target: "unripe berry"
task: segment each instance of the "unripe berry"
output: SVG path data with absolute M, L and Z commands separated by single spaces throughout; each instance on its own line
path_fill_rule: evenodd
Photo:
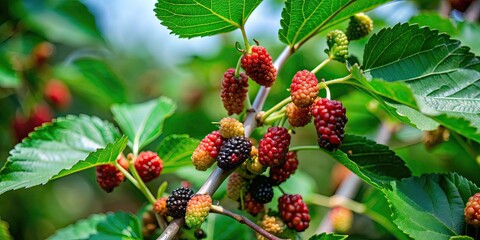
M 475 227 L 480 227 L 480 193 L 475 193 L 474 195 L 469 198 L 466 204 L 466 206 L 464 210 L 465 221 L 466 223 Z
M 204 194 L 196 194 L 188 201 L 186 209 L 185 220 L 186 225 L 191 228 L 195 228 L 200 227 L 205 220 L 209 213 L 210 209 L 212 205 L 212 199 L 210 195 Z
M 277 71 L 273 65 L 271 57 L 265 48 L 260 46 L 252 46 L 251 49 L 251 53 L 245 53 L 241 60 L 241 65 L 244 70 L 249 77 L 260 85 L 267 87 L 272 86 L 277 76 Z
M 310 106 L 314 101 L 317 97 L 319 92 L 318 81 L 314 73 L 307 70 L 303 70 L 297 72 L 292 79 L 290 87 L 290 93 L 292 101 L 297 107 L 301 108 L 305 108 Z
M 224 140 L 219 131 L 214 131 L 204 137 L 194 151 L 191 158 L 194 165 L 197 170 L 204 171 L 206 170 L 215 162 L 219 152 L 220 148 L 223 144 Z
M 367 36 L 369 33 L 373 31 L 373 22 L 371 18 L 367 15 L 363 13 L 358 13 L 350 17 L 350 21 L 348 26 L 347 28 L 346 35 L 349 41 L 357 40 Z
M 346 59 L 348 55 L 348 39 L 346 35 L 346 34 L 339 30 L 334 30 L 327 34 L 327 43 L 328 49 L 325 49 L 325 51 L 329 56 L 330 59 L 335 60 L 341 62 L 345 62 Z
M 248 76 L 244 73 L 239 73 L 239 77 L 235 77 L 235 69 L 230 67 L 224 74 L 222 81 L 221 97 L 224 107 L 228 111 L 228 115 L 239 114 L 243 111 L 244 107 L 244 103 L 247 96 L 248 88 Z
M 243 124 L 236 119 L 230 117 L 226 117 L 221 120 L 219 124 L 219 131 L 223 138 L 242 137 L 244 136 L 244 129 Z
M 311 113 L 309 108 L 301 108 L 297 107 L 294 103 L 289 103 L 286 108 L 286 115 L 288 119 L 289 124 L 293 127 L 301 127 L 306 125 L 311 122 Z
M 334 207 L 331 211 L 330 216 L 330 220 L 335 231 L 341 233 L 347 233 L 351 228 L 353 220 L 353 215 L 352 211 L 343 207 Z
M 144 182 L 147 182 L 152 180 L 159 176 L 163 168 L 163 164 L 162 161 L 159 156 L 155 153 L 150 151 L 145 151 L 147 152 L 141 152 L 138 156 L 134 163 L 135 168 L 141 178 Z

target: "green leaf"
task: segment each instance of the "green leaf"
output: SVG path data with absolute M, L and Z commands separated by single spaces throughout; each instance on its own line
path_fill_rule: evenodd
M 450 240 L 474 240 L 472 237 L 468 236 L 453 236 L 448 239 Z
M 0 56 L 0 87 L 5 88 L 11 88 L 18 87 L 20 84 L 20 79 L 16 71 L 14 70 L 12 65 L 8 59 L 4 56 Z M 3 52 L 0 54 L 4 54 Z
M 342 240 L 347 239 L 348 236 L 346 235 L 341 235 L 330 233 L 331 234 L 323 233 L 322 234 L 318 234 L 313 236 L 308 239 L 311 240 Z
M 191 138 L 187 135 L 170 135 L 162 140 L 158 147 L 157 151 L 159 155 L 163 161 L 163 167 L 162 173 L 171 173 L 184 166 L 192 165 L 191 157 L 193 152 L 201 141 Z
M 0 239 L 5 240 L 11 240 L 12 238 L 9 231 L 9 224 L 6 222 L 2 220 L 0 220 Z
M 93 215 L 86 219 L 77 222 L 71 225 L 59 230 L 53 235 L 48 238 L 48 240 L 80 239 L 142 239 L 141 228 L 140 222 L 138 220 L 134 215 L 124 212 L 114 212 L 116 213 L 100 214 Z
M 365 76 L 370 80 L 376 78 L 391 82 L 404 82 L 409 86 L 417 102 L 418 108 L 424 113 L 434 116 L 444 114 L 450 118 L 463 119 L 469 122 L 459 121 L 455 124 L 451 124 L 452 128 L 467 137 L 480 141 L 480 101 L 478 87 L 480 80 L 480 59 L 469 52 L 469 48 L 461 46 L 459 41 L 450 39 L 447 35 L 438 33 L 438 31 L 427 28 L 420 28 L 416 25 L 400 24 L 391 28 L 387 28 L 372 36 L 365 47 L 364 60 Z M 443 117 L 433 118 L 441 124 L 444 124 Z
M 162 22 L 160 23 L 171 30 L 173 34 L 177 35 L 181 38 L 188 38 L 209 36 L 232 31 L 238 28 L 243 28 L 247 19 L 253 11 L 263 0 L 253 0 L 249 1 L 239 0 L 212 1 L 202 0 L 184 0 L 180 1 L 174 0 L 158 0 L 154 10 L 158 19 Z
M 425 13 L 422 13 L 413 17 L 408 21 L 413 24 L 417 24 L 421 26 L 428 26 L 432 29 L 435 29 L 440 31 L 438 32 L 449 34 L 450 36 L 457 35 L 459 31 L 456 28 L 453 24 L 451 19 L 441 16 L 438 13 L 434 12 L 429 12 Z
M 84 4 L 77 0 L 70 0 L 68 1 L 33 1 L 26 5 L 28 12 L 24 21 L 25 24 L 52 41 L 59 42 L 76 46 L 80 46 L 94 44 L 103 43 L 103 38 L 96 24 L 94 16 Z
M 383 190 L 391 206 L 393 213 L 394 222 L 403 231 L 415 239 L 448 239 L 452 236 L 456 236 L 462 234 L 465 228 L 464 216 L 463 211 L 468 200 L 473 194 L 480 191 L 480 189 L 471 182 L 456 173 L 450 173 L 444 175 L 438 174 L 424 175 L 420 177 L 413 177 L 400 181 L 392 182 L 390 187 Z
M 281 27 L 279 31 L 279 37 L 281 41 L 292 47 L 297 44 L 302 44 L 307 40 L 316 34 L 348 18 L 355 13 L 366 11 L 388 1 L 384 0 L 300 0 L 287 0 L 285 3 L 285 7 L 282 12 Z
M 76 92 L 82 97 L 93 104 L 98 105 L 105 108 L 109 108 L 113 103 L 122 103 L 127 101 L 127 96 L 125 87 L 122 81 L 105 62 L 104 60 L 92 58 L 79 58 L 66 65 L 59 65 L 54 68 L 54 73 L 57 78 L 61 79 L 67 83 L 72 91 Z
M 0 172 L 0 194 L 10 190 L 22 188 L 27 188 L 38 185 L 44 184 L 53 178 L 61 177 L 86 168 L 109 162 L 114 162 L 117 157 L 123 150 L 126 144 L 126 139 L 120 137 L 117 129 L 109 122 L 103 121 L 98 118 L 82 115 L 80 116 L 68 116 L 65 118 L 59 118 L 50 123 L 44 125 L 33 132 L 10 152 L 10 156 L 5 165 Z
M 171 99 L 164 97 L 159 97 L 161 98 L 151 100 L 140 104 L 117 104 L 112 106 L 111 109 L 114 118 L 117 122 L 122 130 L 127 136 L 129 140 L 129 145 L 132 149 L 134 153 L 138 153 L 142 148 L 156 139 L 162 133 L 165 120 L 173 114 L 177 107 Z
M 405 166 L 405 162 L 397 156 L 387 146 L 376 143 L 363 137 L 350 135 L 346 135 L 339 150 L 330 153 L 330 155 L 351 170 L 366 182 L 377 188 L 388 183 L 393 180 L 412 176 L 410 170 Z

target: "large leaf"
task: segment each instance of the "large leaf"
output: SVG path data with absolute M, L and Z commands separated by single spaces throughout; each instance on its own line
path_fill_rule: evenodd
M 405 166 L 405 162 L 397 156 L 387 146 L 375 143 L 375 142 L 362 137 L 350 135 L 346 135 L 340 148 L 341 149 L 329 154 L 365 181 L 370 184 L 376 187 L 380 187 L 385 184 L 387 184 L 393 180 L 412 176 L 410 170 Z
M 248 17 L 253 11 L 263 0 L 252 0 L 248 1 L 242 0 L 229 0 L 219 1 L 197 0 L 158 0 L 154 10 L 158 19 L 161 20 L 162 24 L 172 31 L 172 33 L 182 38 L 188 38 L 209 36 L 227 32 L 243 27 Z
M 291 46 L 298 44 L 301 44 L 319 32 L 329 27 L 346 19 L 356 13 L 366 11 L 388 1 L 386 0 L 287 0 L 285 3 L 285 7 L 282 12 L 282 19 L 280 23 L 282 28 L 279 31 L 279 37 L 281 41 Z
M 416 100 L 420 110 L 431 115 L 438 115 L 444 113 L 446 117 L 465 120 L 446 121 L 444 117 L 439 117 L 434 119 L 470 138 L 478 140 L 480 131 L 480 93 L 479 89 L 480 77 L 480 59 L 469 52 L 469 48 L 461 46 L 459 41 L 450 39 L 447 35 L 438 33 L 438 31 L 427 28 L 420 28 L 416 25 L 401 24 L 383 30 L 371 37 L 365 48 L 364 61 L 365 74 L 368 80 L 376 78 L 391 82 L 401 81 L 409 86 Z
M 480 189 L 471 182 L 456 173 L 451 173 L 444 175 L 437 174 L 425 175 L 418 177 L 413 177 L 392 183 L 390 187 L 383 190 L 391 206 L 394 221 L 401 230 L 415 239 L 448 239 L 452 236 L 461 235 L 465 229 L 464 215 L 463 212 L 466 203 L 473 194 L 480 191 Z
M 113 103 L 122 103 L 127 101 L 127 96 L 125 87 L 122 81 L 105 62 L 104 60 L 92 58 L 79 58 L 65 65 L 56 66 L 54 70 L 56 77 L 65 81 L 73 91 L 77 93 L 88 101 L 96 105 L 106 108 L 110 107 Z
M 162 133 L 165 120 L 173 114 L 176 108 L 176 106 L 173 101 L 165 97 L 159 97 L 161 98 L 151 100 L 140 104 L 121 104 L 113 105 L 111 108 L 115 121 L 116 120 L 120 127 L 129 139 L 129 145 L 133 148 L 134 153 L 138 153 L 141 149 L 154 140 Z
M 135 240 L 142 239 L 141 226 L 137 218 L 132 214 L 124 212 L 117 212 L 113 213 L 108 213 L 107 215 L 101 214 L 92 215 L 87 219 L 81 220 L 71 225 L 59 230 L 53 235 L 48 238 L 50 240 L 79 239 L 137 239 Z
M 342 240 L 347 239 L 348 236 L 346 235 L 341 235 L 330 233 L 331 234 L 323 233 L 321 234 L 314 235 L 308 239 L 311 240 Z
M 158 147 L 157 151 L 159 155 L 163 161 L 163 167 L 162 173 L 168 173 L 175 172 L 179 168 L 185 166 L 192 165 L 191 157 L 193 152 L 200 142 L 198 139 L 191 138 L 187 135 L 170 135 L 162 140 Z
M 46 183 L 55 176 L 60 177 L 83 169 L 87 167 L 92 167 L 103 163 L 114 162 L 117 157 L 123 150 L 126 145 L 126 139 L 120 137 L 117 129 L 110 123 L 103 121 L 98 118 L 83 115 L 79 116 L 68 116 L 65 118 L 58 118 L 52 123 L 44 125 L 33 132 L 10 152 L 10 156 L 5 165 L 0 172 L 0 194 L 10 190 L 21 188 L 26 188 Z
M 67 1 L 28 1 L 25 5 L 28 12 L 24 20 L 27 26 L 31 27 L 38 33 L 53 41 L 78 46 L 89 44 L 94 44 L 103 42 L 102 36 L 96 24 L 94 16 L 82 2 L 77 0 L 71 0 Z

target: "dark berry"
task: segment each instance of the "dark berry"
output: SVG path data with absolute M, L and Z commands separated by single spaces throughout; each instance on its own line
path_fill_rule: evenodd
M 221 94 L 221 98 L 224 106 L 227 111 L 228 111 L 228 115 L 239 114 L 243 111 L 244 107 L 244 103 L 247 96 L 248 88 L 248 76 L 244 73 L 239 73 L 239 77 L 235 77 L 235 68 L 229 68 L 224 74 L 222 82 Z
M 160 158 L 156 153 L 150 151 L 146 151 L 140 153 L 135 161 L 134 165 L 136 170 L 141 178 L 144 182 L 147 182 L 152 180 L 159 176 L 163 168 L 162 160 Z
M 314 101 L 317 97 L 319 92 L 318 81 L 314 73 L 307 70 L 299 71 L 294 75 L 290 88 L 290 93 L 292 101 L 297 107 L 301 108 L 305 108 L 310 106 Z
M 271 57 L 265 48 L 260 46 L 253 46 L 251 49 L 251 53 L 245 53 L 241 60 L 241 65 L 244 70 L 249 77 L 260 85 L 267 87 L 272 86 L 275 80 L 277 75 L 277 71 L 273 65 Z
M 451 7 L 459 11 L 464 12 L 466 11 L 473 1 L 474 0 L 449 0 Z
M 287 152 L 288 152 L 291 137 L 286 128 L 280 127 L 270 127 L 267 132 L 259 142 L 258 151 L 259 149 L 259 160 L 261 164 L 268 167 L 272 167 L 277 166 L 281 164 L 285 161 Z
M 292 228 L 299 232 L 303 231 L 309 227 L 310 217 L 308 208 L 299 194 L 292 195 L 288 194 L 285 194 L 278 199 L 278 209 L 280 213 L 282 220 L 287 223 L 288 227 Z
M 276 167 L 274 167 L 270 168 L 270 178 L 271 178 L 274 185 L 278 185 L 283 182 L 287 180 L 296 170 L 299 164 L 296 153 L 294 152 L 288 152 L 287 155 L 286 160 L 283 164 Z
M 341 102 L 335 100 L 331 100 L 324 98 L 319 98 L 314 104 L 311 109 L 312 115 L 314 118 L 314 122 L 317 133 L 318 141 L 319 146 L 327 150 L 332 151 L 338 149 L 342 142 L 344 135 L 344 127 L 348 120 L 346 116 L 346 110 Z
M 243 209 L 241 208 L 242 206 L 240 202 L 239 209 L 244 210 L 251 214 L 252 216 L 256 216 L 261 212 L 265 211 L 265 209 L 264 204 L 258 202 L 253 199 L 250 193 L 248 193 L 244 198 L 244 207 Z
M 185 216 L 186 210 L 186 209 L 188 202 L 194 194 L 194 192 L 190 189 L 182 187 L 180 187 L 172 192 L 171 197 L 170 195 L 167 199 L 167 205 L 168 215 L 174 218 L 181 218 Z
M 224 140 L 219 131 L 214 131 L 204 137 L 199 144 L 193 153 L 191 158 L 194 165 L 197 170 L 205 171 L 214 163 L 221 147 L 224 141 Z
M 259 175 L 253 179 L 250 185 L 248 190 L 251 195 L 253 199 L 259 203 L 267 203 L 271 201 L 273 197 L 273 190 L 272 183 L 271 179 L 265 176 L 261 175 Z
M 120 183 L 124 181 L 125 177 L 113 164 L 105 164 L 96 167 L 96 179 L 101 188 L 107 192 L 112 192 L 114 188 L 118 186 Z
M 243 163 L 250 155 L 252 145 L 249 139 L 245 137 L 232 137 L 234 138 L 227 139 L 222 146 L 219 153 L 217 158 L 219 167 L 224 170 L 229 170 L 233 169 Z
M 311 122 L 311 116 L 310 109 L 308 108 L 301 108 L 297 107 L 294 103 L 289 103 L 286 108 L 286 115 L 288 119 L 289 124 L 293 127 L 301 127 L 306 125 Z

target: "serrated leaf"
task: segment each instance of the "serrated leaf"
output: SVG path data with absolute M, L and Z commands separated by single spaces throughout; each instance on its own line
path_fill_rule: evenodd
M 134 215 L 124 212 L 114 212 L 116 213 L 100 214 L 93 215 L 86 219 L 77 222 L 64 228 L 59 230 L 53 235 L 48 238 L 48 240 L 55 240 L 74 239 L 78 240 L 83 239 L 142 239 L 141 228 L 139 221 Z
M 450 117 L 467 120 L 469 124 L 459 121 L 457 126 L 452 128 L 467 137 L 480 141 L 480 91 L 478 91 L 478 85 L 480 81 L 480 59 L 469 52 L 469 48 L 461 46 L 459 41 L 450 39 L 447 35 L 438 33 L 438 31 L 427 28 L 420 28 L 416 25 L 400 24 L 391 28 L 387 28 L 372 36 L 365 47 L 364 60 L 365 76 L 370 80 L 376 78 L 391 82 L 404 82 L 409 86 L 421 111 L 430 115 L 439 115 L 443 113 Z M 433 118 L 443 124 L 442 118 Z
M 0 239 L 5 240 L 11 240 L 12 238 L 9 231 L 9 224 L 6 222 L 2 220 L 0 220 Z
M 126 139 L 121 137 L 116 128 L 109 122 L 103 121 L 96 117 L 83 115 L 79 116 L 68 116 L 64 118 L 59 118 L 50 123 L 38 128 L 12 150 L 8 159 L 5 165 L 0 172 L 0 194 L 10 190 L 22 188 L 26 188 L 46 183 L 54 177 L 57 178 L 78 171 L 87 167 L 91 167 L 102 163 L 113 162 L 125 147 L 126 143 Z
M 123 103 L 127 101 L 127 96 L 125 87 L 122 80 L 118 77 L 107 63 L 103 59 L 87 58 L 79 58 L 65 65 L 57 65 L 54 69 L 54 73 L 57 78 L 61 79 L 67 83 L 72 91 L 76 92 L 80 96 L 91 103 L 102 107 L 107 108 L 116 103 Z
M 181 38 L 188 38 L 209 36 L 227 32 L 243 27 L 247 19 L 253 11 L 263 0 L 254 0 L 250 1 L 238 0 L 212 1 L 202 0 L 158 0 L 154 10 L 158 19 L 160 20 L 162 24 L 172 31 L 173 34 L 177 35 Z
M 405 162 L 386 146 L 374 142 L 363 137 L 350 135 L 345 135 L 345 137 L 339 151 L 330 152 L 330 155 L 351 170 L 366 182 L 377 188 L 389 183 L 390 181 L 412 176 L 410 170 L 405 166 Z
M 480 191 L 480 189 L 471 182 L 456 173 L 443 174 L 445 175 L 437 174 L 424 175 L 420 177 L 413 177 L 390 183 L 390 187 L 383 190 L 391 206 L 394 221 L 401 230 L 415 239 L 448 239 L 452 236 L 456 236 L 462 234 L 465 228 L 464 216 L 463 211 L 468 200 L 473 194 Z
M 151 100 L 140 104 L 117 104 L 112 106 L 111 109 L 114 118 L 117 122 L 122 130 L 127 136 L 129 140 L 129 145 L 136 154 L 139 151 L 148 144 L 155 140 L 163 131 L 163 125 L 166 119 L 172 115 L 176 109 L 176 105 L 171 99 L 164 97 L 159 97 L 161 98 Z
M 162 173 L 168 173 L 175 172 L 179 168 L 185 166 L 192 165 L 191 157 L 193 152 L 200 142 L 198 139 L 191 138 L 187 135 L 170 135 L 162 140 L 158 147 L 157 151 L 159 155 L 163 161 L 163 168 Z
M 285 7 L 282 12 L 281 27 L 279 31 L 279 37 L 281 41 L 292 47 L 297 44 L 301 44 L 314 35 L 329 27 L 346 19 L 356 13 L 366 11 L 388 1 L 384 0 L 301 0 L 287 0 L 285 3 Z
M 348 236 L 346 235 L 342 235 L 330 233 L 329 234 L 325 233 L 323 233 L 321 234 L 314 235 L 308 239 L 311 240 L 342 240 L 347 239 Z
M 448 239 L 450 240 L 474 240 L 472 237 L 468 236 L 453 236 Z

